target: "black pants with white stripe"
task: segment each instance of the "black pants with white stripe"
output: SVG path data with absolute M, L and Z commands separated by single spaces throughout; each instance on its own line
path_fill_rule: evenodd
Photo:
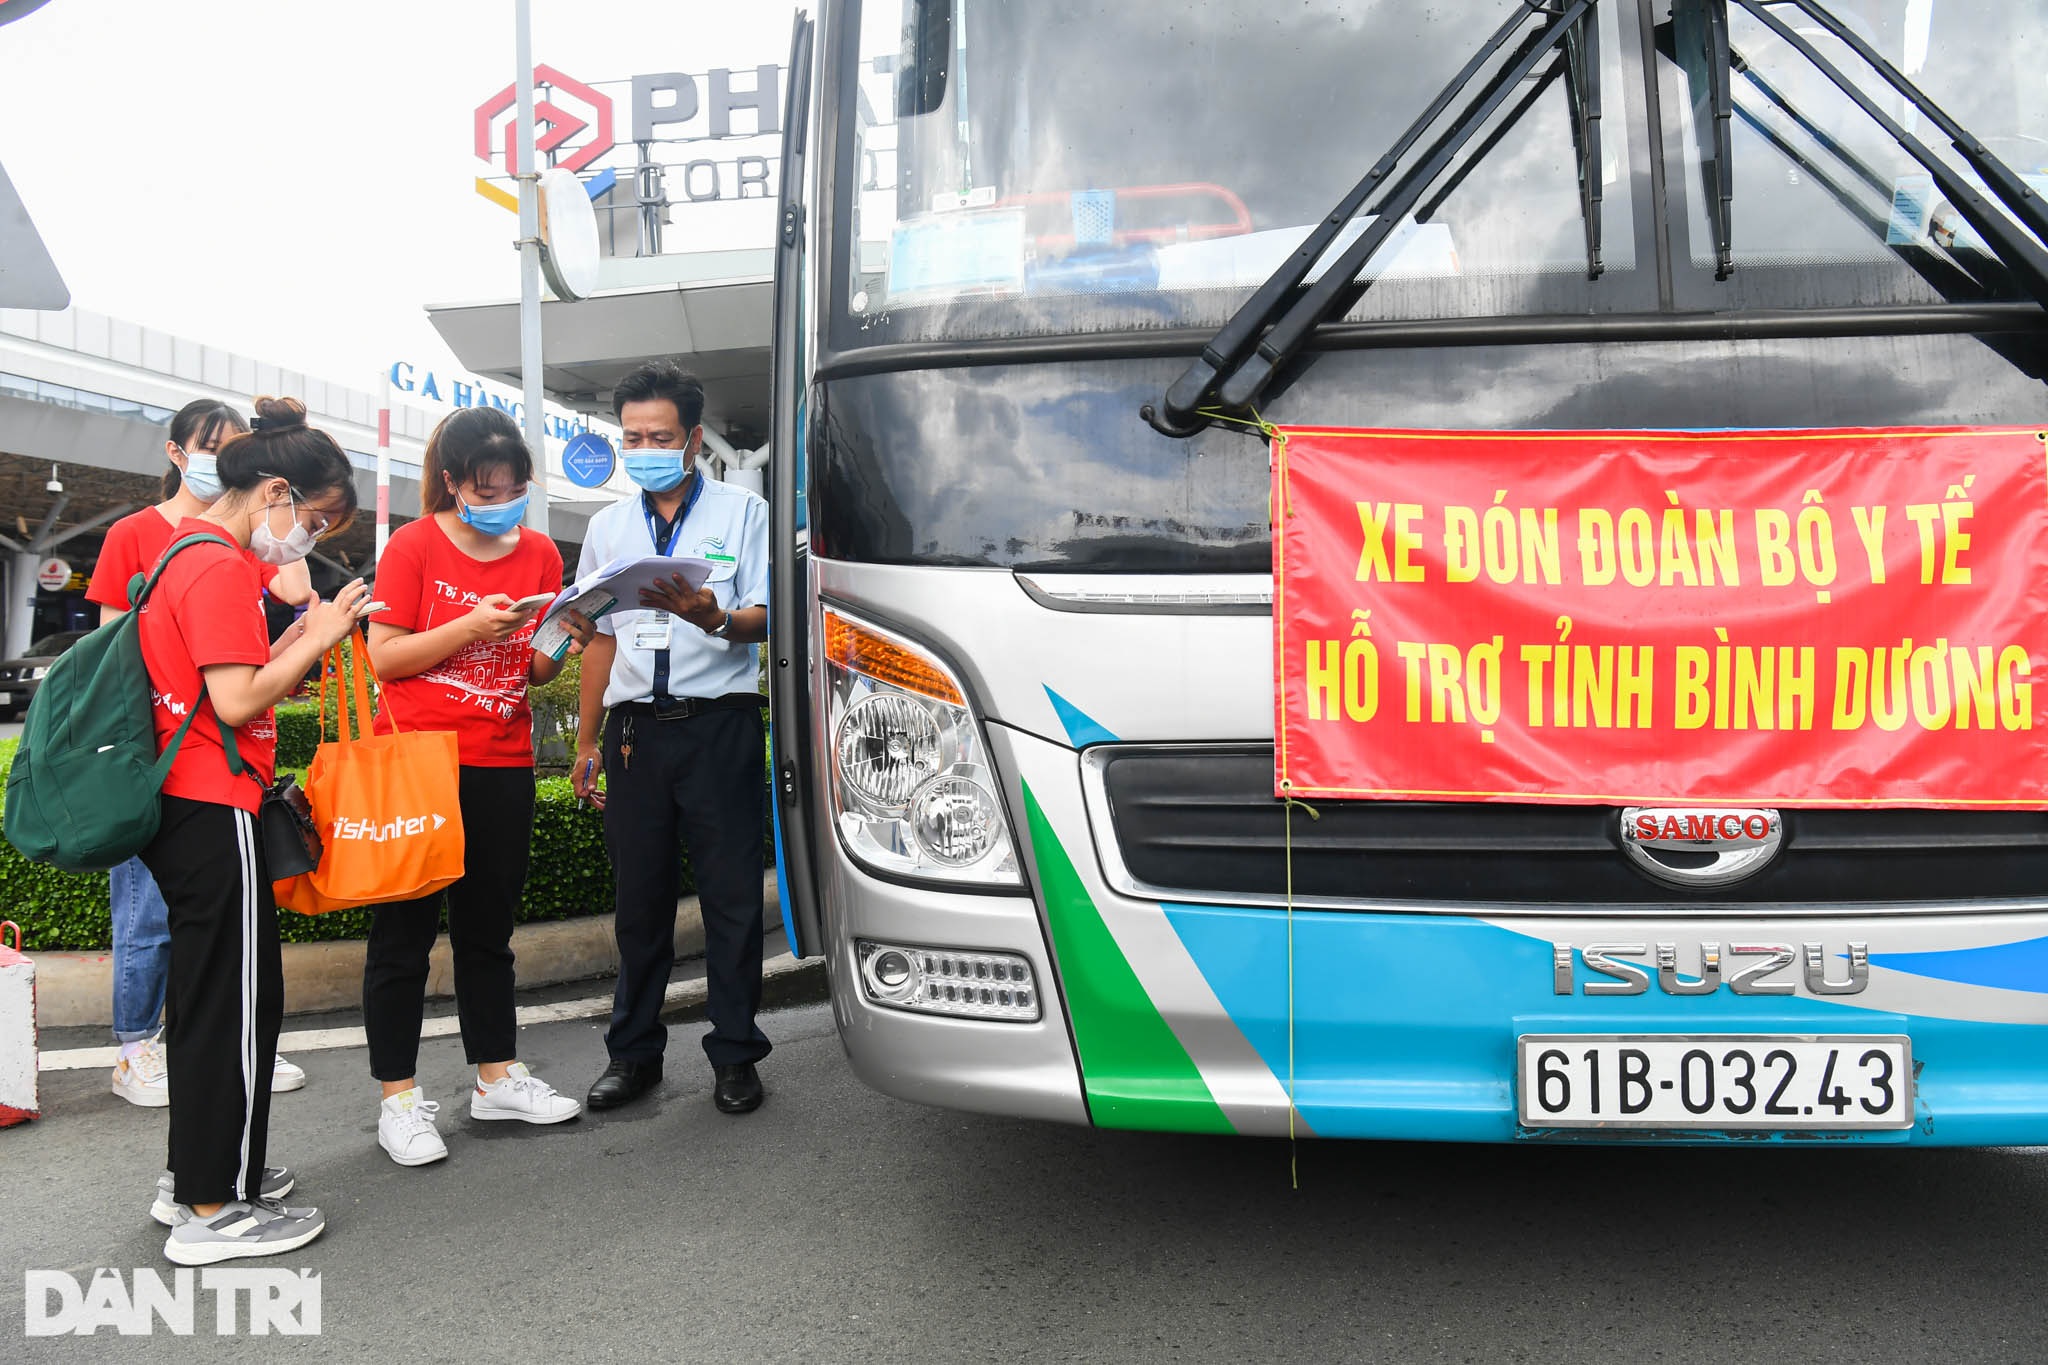
M 772 1045 L 755 1021 L 761 1001 L 764 940 L 763 848 L 764 730 L 759 708 L 714 710 L 685 719 L 659 720 L 644 706 L 613 708 L 605 729 L 605 835 L 615 877 L 615 932 L 621 960 L 606 1043 L 611 1059 L 632 1062 L 660 1061 L 668 1035 L 660 1016 L 674 961 L 674 936 L 681 867 L 679 843 L 686 843 L 700 902 L 706 943 L 707 1015 L 712 1027 L 701 1042 L 713 1067 L 760 1061 Z
M 171 945 L 166 1017 L 170 1106 L 168 1165 L 175 1175 L 177 1202 L 189 1205 L 256 1199 L 265 1161 L 273 1063 L 282 1019 L 283 981 L 275 902 L 254 815 L 229 806 L 164 796 L 160 833 L 141 856 L 167 901 Z

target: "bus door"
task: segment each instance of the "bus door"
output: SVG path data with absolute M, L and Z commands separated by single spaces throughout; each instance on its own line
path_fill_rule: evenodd
M 783 136 L 773 309 L 770 491 L 771 557 L 769 659 L 771 800 L 774 814 L 778 895 L 791 951 L 800 958 L 823 952 L 811 832 L 818 814 L 810 809 L 813 720 L 809 692 L 810 616 L 803 504 L 806 385 L 804 334 L 807 150 L 814 25 L 807 12 L 799 11 L 794 20 Z

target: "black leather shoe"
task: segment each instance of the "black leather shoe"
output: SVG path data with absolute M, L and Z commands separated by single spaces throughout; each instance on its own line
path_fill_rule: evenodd
M 763 1101 L 764 1093 L 756 1068 L 752 1063 L 715 1067 L 714 1104 L 720 1112 L 731 1114 L 746 1113 L 758 1108 Z
M 613 1060 L 588 1093 L 586 1103 L 591 1110 L 607 1110 L 627 1104 L 654 1087 L 662 1077 L 661 1061 L 636 1062 Z

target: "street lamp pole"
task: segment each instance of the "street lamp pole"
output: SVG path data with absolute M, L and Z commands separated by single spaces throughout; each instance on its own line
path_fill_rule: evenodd
M 528 506 L 528 524 L 543 534 L 549 534 L 548 477 L 545 426 L 542 349 L 539 172 L 534 121 L 534 68 L 531 39 L 530 0 L 516 0 L 516 175 L 518 192 L 521 269 L 520 326 L 524 424 L 534 463 L 536 491 Z
M 380 381 L 377 419 L 376 498 L 373 564 L 379 566 L 389 538 L 391 454 L 391 378 L 388 369 Z

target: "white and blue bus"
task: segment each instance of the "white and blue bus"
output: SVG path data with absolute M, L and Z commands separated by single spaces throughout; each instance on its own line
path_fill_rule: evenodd
M 1612 804 L 1331 801 L 1291 827 L 1274 795 L 1273 540 L 1267 443 L 1228 416 L 1362 428 L 1498 431 L 2006 427 L 2048 422 L 2048 270 L 2040 192 L 2048 186 L 2048 9 L 2006 0 L 1230 0 L 1138 5 L 1097 0 L 826 0 L 798 24 L 785 140 L 775 343 L 776 547 L 770 675 L 785 911 L 799 951 L 828 959 L 837 1024 L 855 1071 L 882 1092 L 941 1106 L 1125 1128 L 1412 1139 L 2048 1143 L 2048 813 L 1802 808 L 1737 812 L 1738 846 L 1661 854 L 1633 840 Z

